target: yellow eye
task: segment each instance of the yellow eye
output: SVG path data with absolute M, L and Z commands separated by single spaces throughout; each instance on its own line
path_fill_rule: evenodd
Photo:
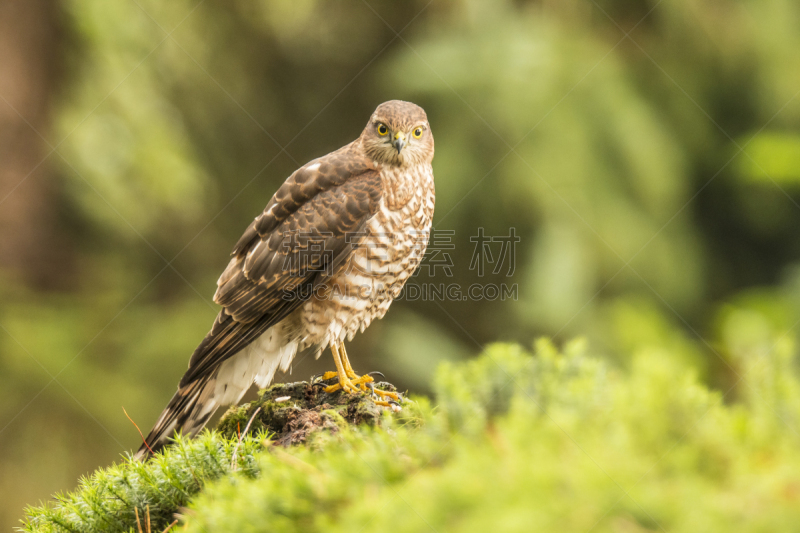
M 381 123 L 378 127 L 378 133 L 382 136 L 384 136 L 388 134 L 388 129 L 386 125 L 382 124 Z
M 421 127 L 417 127 L 413 132 L 413 136 L 416 138 L 420 138 L 421 136 L 423 131 Z

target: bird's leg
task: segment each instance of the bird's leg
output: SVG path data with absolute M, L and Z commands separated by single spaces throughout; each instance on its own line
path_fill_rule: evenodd
M 352 385 L 358 385 L 362 391 L 367 391 L 367 387 L 379 398 L 375 403 L 382 406 L 391 407 L 390 401 L 398 402 L 402 401 L 402 396 L 398 393 L 389 391 L 385 391 L 376 388 L 370 383 L 374 382 L 374 378 L 369 375 L 358 376 L 352 368 L 343 342 L 339 343 L 339 352 L 345 371 L 350 378 Z
M 367 388 L 365 384 L 375 380 L 370 375 L 358 376 L 352 368 L 345 348 L 344 342 L 340 342 L 339 347 L 339 351 L 345 371 L 348 376 L 352 380 L 351 383 L 360 387 L 362 391 L 366 392 Z
M 350 379 L 359 377 L 353 370 L 350 364 L 343 342 L 336 345 L 339 351 L 337 352 L 345 373 Z M 320 381 L 326 381 L 338 376 L 339 375 L 338 371 L 328 371 L 316 377 L 319 377 Z M 332 353 L 335 348 L 332 344 L 331 347 Z M 336 355 L 334 355 L 334 359 L 336 360 Z
M 345 369 L 340 357 L 337 344 L 331 342 L 330 346 L 336 367 L 339 383 L 325 388 L 324 391 L 327 393 L 334 392 L 340 389 L 351 394 L 359 391 L 352 383 L 345 371 Z
M 374 388 L 372 384 L 374 378 L 368 374 L 359 377 L 352 368 L 343 342 L 330 344 L 331 350 L 337 370 L 336 372 L 326 372 L 321 379 L 326 380 L 338 376 L 339 383 L 327 387 L 323 389 L 327 394 L 341 389 L 349 393 L 357 393 L 359 388 L 366 393 L 368 385 L 373 394 L 377 395 L 380 398 L 374 403 L 389 407 L 392 405 L 387 401 L 387 397 L 396 403 L 402 400 L 402 396 L 397 393 Z
M 352 368 L 345 347 L 344 342 L 339 342 L 339 351 L 342 362 L 346 373 L 350 378 L 355 379 L 359 377 Z

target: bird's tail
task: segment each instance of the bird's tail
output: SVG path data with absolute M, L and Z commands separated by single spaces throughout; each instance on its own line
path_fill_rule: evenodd
M 180 430 L 184 436 L 194 436 L 202 430 L 219 407 L 238 403 L 253 383 L 264 389 L 269 385 L 278 369 L 286 371 L 298 350 L 299 342 L 288 337 L 283 324 L 278 324 L 270 328 L 248 346 L 226 359 L 213 370 L 181 385 L 134 457 L 144 460 L 167 444 L 175 431 Z M 206 350 L 209 343 L 204 341 L 197 350 Z
M 216 379 L 214 374 L 202 377 L 179 388 L 166 407 L 134 457 L 140 460 L 144 460 L 165 446 L 176 430 L 181 430 L 184 435 L 193 436 L 200 432 L 220 405 L 214 397 Z

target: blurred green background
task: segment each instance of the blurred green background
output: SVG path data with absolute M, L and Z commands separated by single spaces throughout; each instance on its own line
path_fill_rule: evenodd
M 426 393 L 438 362 L 469 358 L 494 339 L 529 342 L 543 334 L 560 342 L 580 335 L 622 369 L 645 348 L 694 368 L 702 381 L 736 401 L 741 371 L 735 350 L 769 353 L 778 344 L 794 347 L 800 307 L 800 6 L 791 0 L 600 0 L 355 2 L 222 0 L 1 0 L 0 5 L 0 511 L 0 528 L 16 526 L 23 506 L 75 485 L 77 478 L 137 447 L 140 439 L 121 407 L 146 431 L 171 396 L 192 352 L 218 312 L 210 299 L 233 243 L 283 180 L 299 165 L 355 139 L 378 103 L 399 97 L 425 107 L 436 139 L 437 235 L 428 266 L 444 259 L 451 268 L 423 268 L 413 284 L 516 285 L 517 299 L 407 298 L 351 344 L 350 354 L 358 370 L 379 369 L 401 387 Z M 472 263 L 480 227 L 490 236 L 519 236 L 512 258 L 492 242 L 492 263 L 482 277 Z M 287 379 L 301 379 L 330 366 L 327 353 L 320 361 L 299 357 Z

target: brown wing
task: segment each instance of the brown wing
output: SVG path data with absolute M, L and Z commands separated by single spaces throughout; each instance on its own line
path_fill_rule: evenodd
M 365 158 L 357 157 L 348 147 L 311 162 L 294 173 L 277 191 L 265 210 L 246 231 L 233 250 L 233 258 L 219 280 L 214 300 L 223 307 L 210 332 L 194 352 L 187 372 L 181 380 L 181 386 L 210 373 L 223 361 L 248 345 L 267 329 L 285 317 L 305 301 L 314 286 L 324 282 L 337 266 L 346 261 L 355 246 L 367 220 L 377 211 L 381 197 L 381 178 Z

